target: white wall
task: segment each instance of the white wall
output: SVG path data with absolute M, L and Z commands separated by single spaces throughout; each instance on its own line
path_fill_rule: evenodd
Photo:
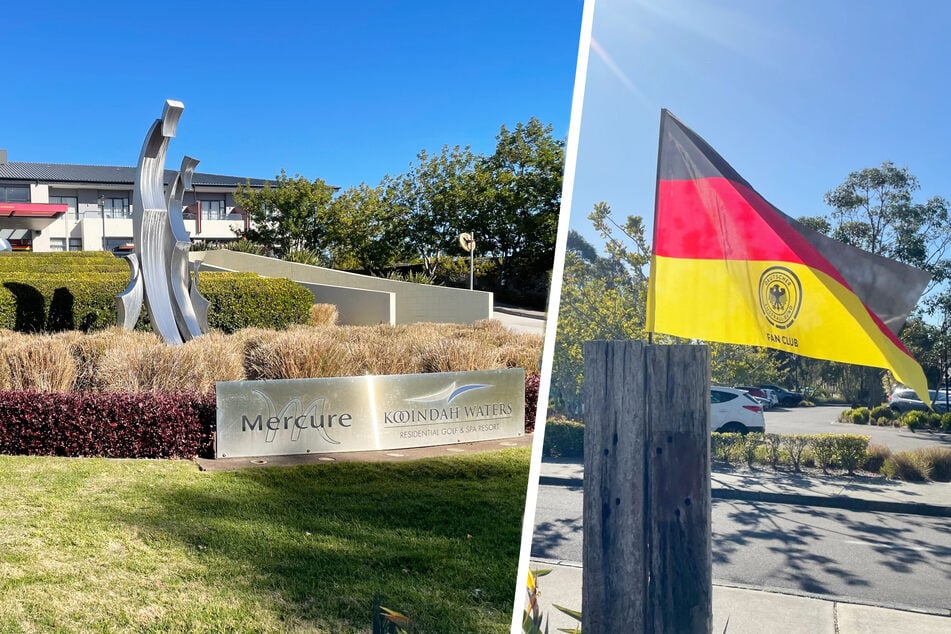
M 229 270 L 254 272 L 267 277 L 283 277 L 299 282 L 348 289 L 356 289 L 392 293 L 395 299 L 395 315 L 393 323 L 400 324 L 424 322 L 451 323 L 468 323 L 491 318 L 493 307 L 493 293 L 404 282 L 288 262 L 271 258 L 224 250 L 191 253 L 192 259 L 200 259 L 212 266 Z

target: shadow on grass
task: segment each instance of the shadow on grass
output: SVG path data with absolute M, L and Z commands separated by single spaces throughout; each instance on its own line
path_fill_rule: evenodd
M 290 622 L 299 621 L 332 631 L 370 628 L 374 596 L 380 595 L 383 605 L 409 615 L 421 632 L 466 632 L 507 631 L 511 613 L 528 471 L 528 452 L 516 450 L 473 456 L 404 463 L 368 464 L 343 463 L 198 474 L 184 485 L 178 482 L 141 492 L 152 502 L 148 512 L 113 518 L 184 544 L 201 567 L 204 584 L 226 584 L 253 603 L 267 592 L 280 597 L 273 607 Z

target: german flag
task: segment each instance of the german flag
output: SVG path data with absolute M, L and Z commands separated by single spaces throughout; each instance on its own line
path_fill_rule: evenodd
M 769 347 L 809 357 L 888 369 L 929 403 L 925 373 L 896 336 L 931 278 L 927 272 L 841 243 L 800 223 L 768 203 L 704 140 L 664 109 L 661 118 L 653 245 L 648 295 L 647 330 L 693 339 Z

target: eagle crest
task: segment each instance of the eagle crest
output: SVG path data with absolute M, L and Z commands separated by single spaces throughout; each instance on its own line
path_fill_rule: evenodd
M 785 288 L 778 284 L 774 284 L 769 290 L 769 295 L 771 304 L 774 310 L 781 312 L 785 309 L 787 292 Z

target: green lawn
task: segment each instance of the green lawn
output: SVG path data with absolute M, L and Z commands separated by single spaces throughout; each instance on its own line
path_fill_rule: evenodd
M 343 463 L 224 472 L 200 472 L 193 463 L 182 461 L 71 459 L 0 456 L 0 632 L 72 631 L 113 632 L 359 632 L 371 630 L 373 597 L 379 596 L 383 605 L 411 615 L 420 632 L 506 632 L 510 623 L 530 448 L 404 463 L 361 464 Z

